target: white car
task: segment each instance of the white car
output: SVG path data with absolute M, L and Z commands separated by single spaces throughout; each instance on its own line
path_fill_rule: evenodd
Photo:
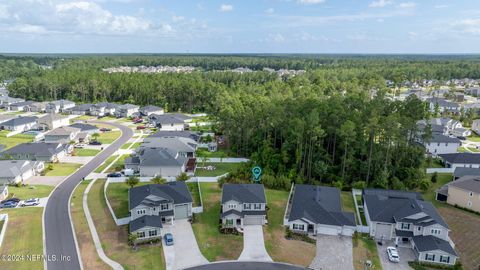
M 83 144 L 78 144 L 74 145 L 74 148 L 76 148 L 80 149 L 85 147 L 85 145 Z
M 28 206 L 35 206 L 39 204 L 39 198 L 32 198 L 27 200 L 26 200 L 21 203 L 22 208 L 23 207 Z
M 396 263 L 400 262 L 400 258 L 398 252 L 398 250 L 394 247 L 387 247 L 387 252 L 388 258 L 390 262 L 394 262 Z

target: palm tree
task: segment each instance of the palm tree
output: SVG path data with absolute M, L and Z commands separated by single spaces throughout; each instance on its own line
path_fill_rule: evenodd
M 92 134 L 92 137 L 94 141 L 97 141 L 98 137 L 100 137 L 100 134 L 96 132 Z
M 138 184 L 139 182 L 139 178 L 134 176 L 129 176 L 131 177 L 128 177 L 125 181 L 126 184 L 132 188 Z
M 152 180 L 151 179 L 152 183 L 157 184 L 163 184 L 167 183 L 167 180 L 166 179 L 161 177 L 162 176 L 158 176 L 154 177 Z

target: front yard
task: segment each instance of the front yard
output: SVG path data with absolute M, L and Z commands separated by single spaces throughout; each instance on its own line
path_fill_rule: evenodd
M 67 176 L 73 173 L 79 168 L 83 165 L 75 163 L 74 163 L 49 163 L 45 165 L 45 169 L 44 174 L 46 176 Z
M 31 255 L 35 256 L 43 254 L 42 225 L 42 218 L 43 208 L 37 207 L 31 207 L 27 208 L 2 210 L 0 213 L 8 213 L 9 219 L 5 236 L 2 246 L 0 250 L 0 254 L 5 255 L 9 254 L 23 256 Z M 28 260 L 25 256 L 24 259 L 19 261 L 12 261 L 0 260 L 0 269 L 5 270 L 18 270 L 43 269 L 43 260 Z
M 366 234 L 359 234 L 352 238 L 353 246 L 353 262 L 355 270 L 362 270 L 366 269 L 365 266 L 365 261 L 370 260 L 374 266 L 370 269 L 382 269 L 382 267 L 379 256 L 378 257 L 378 252 L 375 241 Z
M 264 227 L 264 232 L 265 246 L 269 254 L 273 260 L 298 265 L 309 266 L 316 254 L 316 246 L 313 244 L 298 240 L 287 240 L 285 237 L 285 228 L 283 225 L 283 219 L 288 198 L 289 192 L 285 191 L 271 190 L 266 189 L 266 193 L 268 210 L 267 215 L 269 224 Z
M 49 185 L 30 185 L 26 186 L 22 186 L 18 187 L 14 186 L 9 186 L 8 189 L 10 198 L 11 197 L 15 197 L 20 199 L 23 200 L 31 198 L 40 198 L 49 196 L 54 187 Z
M 107 132 L 100 132 L 97 141 L 101 142 L 103 144 L 110 144 L 115 141 L 115 140 L 121 136 L 121 132 L 119 131 L 109 131 Z
M 242 163 L 206 163 L 208 162 L 202 163 L 199 159 L 198 161 L 197 168 L 195 172 L 195 176 L 204 177 L 213 177 L 222 175 L 233 171 L 237 169 L 241 164 Z M 210 170 L 199 168 L 205 166 L 214 166 L 215 168 L 214 170 Z
M 72 155 L 75 156 L 96 156 L 100 151 L 101 150 L 95 149 L 75 149 Z

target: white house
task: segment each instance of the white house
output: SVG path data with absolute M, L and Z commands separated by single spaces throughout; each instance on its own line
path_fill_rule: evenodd
M 21 117 L 21 116 L 9 120 L 0 124 L 5 130 L 22 132 L 30 130 L 37 126 L 37 117 L 31 116 Z
M 38 118 L 37 122 L 40 128 L 42 128 L 45 130 L 52 130 L 60 127 L 67 126 L 71 123 L 69 123 L 69 118 L 65 116 L 63 116 L 59 114 L 46 114 L 45 116 Z
M 463 128 L 456 128 L 451 131 L 451 135 L 458 137 L 467 137 L 471 135 L 471 131 L 469 129 Z
M 472 168 L 480 168 L 480 154 L 474 153 L 452 153 L 450 154 L 440 154 L 439 156 L 443 161 L 445 165 L 445 167 L 452 168 L 454 169 L 459 167 Z
M 457 153 L 458 149 L 461 145 L 461 141 L 459 139 L 441 134 L 436 133 L 432 133 L 432 138 L 427 142 L 423 143 L 426 149 L 427 153 L 431 155 L 436 156 L 439 154 L 453 153 Z
M 38 174 L 44 170 L 44 161 L 16 160 L 0 160 L 0 185 L 11 184 L 15 184 L 22 183 L 31 177 Z

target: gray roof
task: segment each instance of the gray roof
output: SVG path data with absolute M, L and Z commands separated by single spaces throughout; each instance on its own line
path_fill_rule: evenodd
M 143 112 L 153 112 L 163 110 L 163 108 L 156 106 L 152 105 L 148 105 L 139 109 Z
M 76 123 L 71 125 L 69 126 L 72 127 L 80 129 L 82 132 L 89 131 L 95 131 L 99 128 L 93 125 L 80 123 Z
M 470 175 L 480 176 L 480 169 L 478 168 L 459 167 L 456 167 L 453 174 L 455 178 L 459 178 L 460 177 Z
M 145 227 L 147 227 L 162 228 L 163 226 L 161 221 L 161 217 L 157 216 L 152 216 L 146 215 L 138 218 L 132 221 L 130 221 L 129 225 L 129 229 L 130 233 L 134 232 Z
M 4 154 L 33 154 L 37 156 L 52 156 L 61 152 L 66 149 L 67 145 L 59 143 L 22 143 L 11 148 L 1 153 Z
M 121 109 L 136 109 L 140 107 L 138 105 L 128 104 L 122 104 L 121 106 L 120 104 L 118 108 Z
M 480 193 L 480 176 L 472 176 L 468 175 L 470 176 L 464 176 L 450 183 L 449 182 L 450 186 L 453 186 L 467 191 L 471 191 L 476 193 Z
M 53 121 L 67 118 L 67 117 L 60 114 L 48 113 L 50 114 L 47 114 L 39 118 L 40 121 L 47 120 Z
M 241 203 L 266 203 L 264 187 L 262 184 L 224 184 L 222 190 L 222 204 L 227 202 L 231 200 L 234 200 Z
M 236 215 L 240 217 L 244 217 L 246 215 L 250 216 L 255 215 L 266 215 L 266 211 L 265 210 L 251 211 L 250 210 L 241 212 L 234 209 L 232 209 L 222 213 L 221 216 L 223 218 L 231 214 L 232 214 Z
M 93 105 L 92 106 L 92 107 L 96 107 L 101 108 L 99 107 L 110 108 L 116 108 L 120 105 L 114 103 L 104 102 L 99 102 L 101 103 L 97 103 Z
M 356 226 L 354 213 L 344 212 L 342 210 L 340 195 L 340 191 L 338 188 L 322 186 L 304 185 L 296 185 L 295 187 L 290 214 L 288 220 L 292 221 L 300 219 L 306 219 L 317 224 L 323 224 L 339 226 Z
M 66 110 L 71 111 L 90 111 L 90 109 L 91 109 L 93 105 L 91 104 L 81 104 L 77 105 Z
M 454 102 L 448 101 L 442 98 L 432 97 L 434 98 L 428 98 L 427 101 L 434 104 L 438 104 L 441 107 L 453 107 L 457 108 L 461 106 L 459 104 Z
M 416 192 L 411 192 L 391 190 L 371 189 L 365 189 L 363 193 L 363 198 L 368 210 L 371 221 L 391 223 L 404 221 L 407 222 L 411 222 L 425 226 L 433 224 L 439 224 L 447 228 L 449 227 L 432 204 L 423 200 L 420 194 Z M 408 219 L 408 217 L 418 213 L 425 213 L 428 217 L 417 219 Z
M 449 254 L 457 256 L 457 254 L 450 244 L 449 242 L 433 236 L 414 236 L 412 239 L 415 244 L 416 249 L 420 252 L 439 250 L 443 251 Z
M 177 156 L 175 152 L 169 149 L 165 148 L 142 148 L 137 152 L 139 156 L 141 166 L 182 166 L 187 161 L 186 157 Z
M 185 120 L 190 118 L 186 117 L 182 117 L 181 114 L 165 114 L 159 115 L 157 114 L 153 114 L 149 116 L 149 118 L 157 123 L 162 124 L 176 124 L 185 123 Z
M 198 141 L 200 137 L 197 133 L 189 131 L 157 131 L 157 132 L 148 136 L 148 138 L 157 137 L 179 137 L 190 138 L 196 141 Z
M 13 106 L 18 107 L 23 106 L 28 106 L 33 104 L 35 102 L 33 101 L 23 101 L 15 103 L 14 103 L 9 106 Z
M 449 154 L 439 154 L 438 156 L 444 160 L 450 163 L 471 164 L 480 164 L 480 154 L 470 153 L 451 153 Z
M 24 173 L 33 168 L 34 163 L 28 160 L 0 160 L 0 177 L 3 178 L 10 178 L 8 177 L 14 178 Z
M 80 129 L 78 128 L 73 127 L 69 126 L 64 126 L 66 127 L 59 127 L 46 133 L 45 136 L 68 136 L 72 134 L 72 133 L 76 133 L 80 132 Z
M 428 141 L 431 143 L 456 143 L 461 144 L 461 142 L 458 138 L 454 137 L 452 137 L 437 133 L 432 133 L 432 136 L 430 140 Z
M 184 182 L 170 182 L 166 184 L 152 184 L 134 187 L 129 190 L 129 208 L 130 210 L 136 207 L 141 204 L 148 206 L 157 206 L 163 203 L 167 202 L 171 202 L 174 204 L 178 204 L 189 203 L 193 202 L 192 198 L 187 186 Z
M 195 152 L 196 146 L 197 148 L 197 143 L 193 139 L 182 137 L 146 137 L 140 147 L 143 148 L 164 148 L 173 150 L 175 152 Z
M 16 116 L 12 115 L 4 114 L 0 114 L 0 123 L 8 121 L 14 118 L 16 118 Z
M 17 117 L 2 123 L 2 126 L 17 126 L 21 125 L 30 124 L 36 122 L 37 118 L 38 117 L 32 116 L 27 116 L 25 117 Z

